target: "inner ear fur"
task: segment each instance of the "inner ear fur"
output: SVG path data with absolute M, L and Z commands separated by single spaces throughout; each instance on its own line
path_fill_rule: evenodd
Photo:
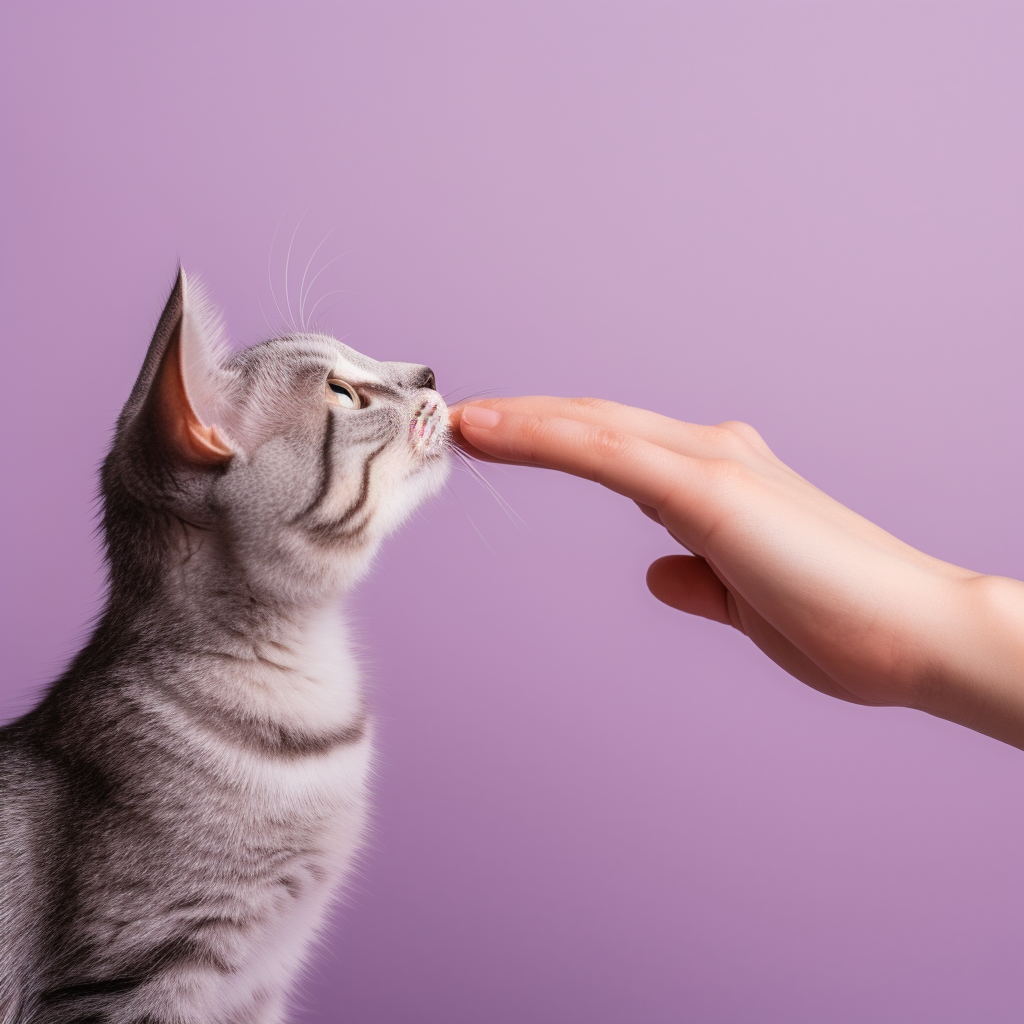
M 187 287 L 184 272 L 180 270 L 151 349 L 151 355 L 157 357 L 158 362 L 144 401 L 143 414 L 155 429 L 161 442 L 170 448 L 179 459 L 201 467 L 224 466 L 236 453 L 216 425 L 205 423 L 197 412 L 186 387 L 183 345 L 204 343 L 200 338 L 186 337 L 185 322 L 187 315 Z M 162 352 L 152 351 L 161 342 Z

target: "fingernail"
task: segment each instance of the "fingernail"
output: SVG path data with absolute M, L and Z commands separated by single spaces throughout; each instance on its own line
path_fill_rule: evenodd
M 501 419 L 500 413 L 491 408 L 478 405 L 468 405 L 462 409 L 461 421 L 474 427 L 484 429 L 493 428 Z

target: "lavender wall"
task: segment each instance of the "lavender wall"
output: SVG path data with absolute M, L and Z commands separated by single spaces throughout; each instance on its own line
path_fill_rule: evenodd
M 315 284 L 328 327 L 374 356 L 430 362 L 445 388 L 602 395 L 705 423 L 738 416 L 755 424 L 784 459 L 838 498 L 927 552 L 979 570 L 1024 577 L 1020 285 L 1024 259 L 1022 6 L 1010 3 L 389 4 L 35 3 L 2 7 L 2 263 L 5 715 L 20 713 L 80 642 L 103 588 L 94 530 L 95 470 L 172 278 L 176 257 L 205 276 L 242 343 L 267 334 L 258 302 L 278 321 L 267 278 L 295 304 L 302 271 L 326 231 L 336 229 L 311 266 L 340 255 Z M 921 714 L 839 705 L 789 679 L 731 630 L 660 607 L 643 588 L 645 565 L 674 546 L 630 505 L 583 482 L 537 471 L 486 470 L 527 526 L 521 528 L 466 477 L 394 540 L 354 605 L 382 729 L 376 838 L 303 993 L 301 1021 L 375 1024 L 964 1022 L 1018 1022 L 1024 1014 L 1024 764 L 1018 751 Z

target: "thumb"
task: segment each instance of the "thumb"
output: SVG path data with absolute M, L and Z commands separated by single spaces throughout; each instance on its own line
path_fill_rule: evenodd
M 682 611 L 729 625 L 733 623 L 729 615 L 726 588 L 704 559 L 696 556 L 670 555 L 656 560 L 648 569 L 646 580 L 649 590 L 659 600 Z

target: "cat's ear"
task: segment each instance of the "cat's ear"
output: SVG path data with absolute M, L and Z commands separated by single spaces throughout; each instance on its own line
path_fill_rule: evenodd
M 169 448 L 177 458 L 196 465 L 212 467 L 225 464 L 235 455 L 235 449 L 218 422 L 222 404 L 223 371 L 220 358 L 223 353 L 222 329 L 202 290 L 187 281 L 181 268 L 159 322 L 141 371 L 125 409 L 126 419 L 139 419 L 154 432 L 161 447 Z

